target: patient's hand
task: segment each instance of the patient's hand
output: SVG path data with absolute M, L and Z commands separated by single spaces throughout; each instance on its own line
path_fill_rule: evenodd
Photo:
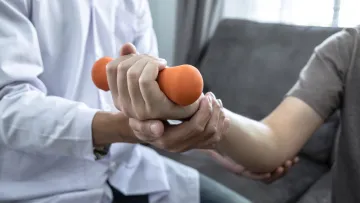
M 277 169 L 272 172 L 266 173 L 254 173 L 248 170 L 242 166 L 234 162 L 231 158 L 224 156 L 223 156 L 216 152 L 212 150 L 200 150 L 208 154 L 213 158 L 221 165 L 232 172 L 236 174 L 242 175 L 245 177 L 256 180 L 260 180 L 266 183 L 270 183 L 280 178 L 285 175 L 290 168 L 299 161 L 299 160 L 298 156 L 291 160 L 286 161 L 283 165 L 278 167 Z
M 171 101 L 161 90 L 157 81 L 159 72 L 165 68 L 165 63 L 160 59 L 150 56 L 142 54 L 137 54 L 136 48 L 130 44 L 125 44 L 121 50 L 120 57 L 110 62 L 106 67 L 109 87 L 111 92 L 114 104 L 117 109 L 122 111 L 127 117 L 136 119 L 142 121 L 156 119 L 165 120 L 170 119 L 177 120 L 190 118 L 199 108 L 200 101 L 203 96 L 193 103 L 187 106 L 180 106 Z

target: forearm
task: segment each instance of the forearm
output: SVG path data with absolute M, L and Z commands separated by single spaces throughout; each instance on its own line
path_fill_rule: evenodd
M 231 121 L 230 129 L 225 134 L 224 139 L 219 143 L 219 151 L 225 153 L 236 161 L 250 170 L 256 172 L 270 172 L 287 160 L 292 158 L 296 155 L 311 136 L 321 125 L 324 121 L 322 117 L 308 105 L 301 100 L 294 97 L 287 97 L 276 109 L 260 122 L 249 119 L 226 110 L 225 112 Z
M 55 154 L 68 156 L 87 157 L 92 153 L 91 122 L 97 110 L 89 108 L 85 104 L 64 99 L 59 97 L 47 96 L 41 91 L 28 83 L 8 85 L 0 89 L 0 110 L 1 114 L 0 125 L 0 142 L 6 146 L 23 151 L 40 152 L 48 154 Z
M 230 119 L 230 126 L 218 146 L 219 153 L 225 154 L 248 169 L 255 172 L 267 172 L 271 171 L 283 163 L 285 159 L 285 155 L 282 151 L 272 129 L 264 123 L 257 121 L 238 115 L 227 110 L 225 110 L 226 114 Z
M 129 118 L 124 115 L 122 112 L 117 113 L 100 111 L 95 114 L 92 124 L 92 132 L 93 142 L 95 147 L 102 146 L 118 142 L 129 143 L 139 143 L 140 141 L 136 137 L 131 129 L 129 125 Z
M 81 103 L 67 100 L 59 97 L 50 97 L 35 89 L 31 90 L 26 89 L 27 84 L 19 84 L 21 85 L 7 86 L 0 90 L 0 112 L 2 112 L 0 122 L 0 139 L 3 144 L 16 149 L 27 151 L 40 151 L 43 153 L 60 154 L 73 156 L 86 157 L 92 154 L 92 146 L 102 146 L 117 142 L 136 143 L 140 142 L 133 133 L 129 126 L 128 118 L 121 113 L 116 113 L 100 111 L 96 109 L 92 109 Z

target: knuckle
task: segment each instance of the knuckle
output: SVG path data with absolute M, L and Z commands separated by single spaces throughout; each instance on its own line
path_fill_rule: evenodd
M 221 140 L 221 136 L 217 135 L 216 134 L 213 138 L 213 141 L 216 143 L 220 141 Z
M 140 73 L 135 71 L 133 71 L 130 69 L 127 73 L 127 78 L 130 80 L 134 80 L 135 81 L 139 80 L 140 76 Z
M 213 101 L 213 105 L 216 109 L 220 109 L 220 105 L 218 101 L 215 99 Z
M 130 113 L 132 112 L 125 108 L 123 109 L 122 110 L 122 111 L 126 117 L 131 118 L 133 118 L 133 115 Z
M 216 133 L 218 129 L 217 130 L 217 126 L 211 125 L 209 127 L 208 125 L 207 133 L 212 134 Z
M 153 81 L 151 79 L 140 77 L 139 80 L 139 84 L 143 86 L 147 86 L 151 84 Z
M 148 54 L 144 54 L 142 55 L 148 59 L 154 59 L 156 58 Z
M 161 109 L 157 110 L 158 108 L 156 106 L 152 106 L 152 107 L 147 108 L 146 113 L 146 119 L 156 119 L 163 118 Z
M 206 109 L 206 116 L 211 116 L 213 111 L 213 107 L 212 106 L 208 106 Z
M 199 132 L 203 132 L 205 128 L 203 128 L 205 127 L 199 124 L 194 124 L 193 129 L 195 130 L 193 131 Z
M 127 74 L 127 70 L 128 70 L 127 66 L 122 62 L 120 62 L 117 67 L 117 70 L 119 74 L 123 74 L 123 75 Z
M 106 65 L 106 72 L 109 74 L 113 74 L 115 71 L 115 74 L 117 70 L 117 66 L 115 66 L 110 63 Z
M 145 113 L 142 111 L 138 111 L 136 114 L 137 119 L 143 121 L 143 120 L 147 120 L 147 116 L 146 113 Z
M 115 108 L 121 111 L 122 111 L 122 108 L 120 103 L 118 102 L 114 102 L 114 104 Z

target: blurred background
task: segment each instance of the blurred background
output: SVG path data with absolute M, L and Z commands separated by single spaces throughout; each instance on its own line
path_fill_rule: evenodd
M 160 56 L 167 59 L 170 65 L 174 65 L 182 63 L 187 60 L 183 52 L 175 55 L 176 50 L 181 50 L 183 46 L 188 46 L 196 41 L 200 41 L 200 44 L 206 43 L 206 39 L 212 34 L 219 20 L 223 18 L 240 18 L 263 22 L 279 22 L 289 24 L 312 26 L 322 26 L 349 27 L 358 25 L 360 20 L 360 13 L 358 9 L 360 6 L 360 0 L 150 0 L 149 2 L 153 17 L 154 28 L 158 38 Z M 180 29 L 179 35 L 184 35 L 176 40 L 177 29 Z M 190 32 L 195 32 L 194 36 L 183 36 L 193 34 Z M 206 30 L 206 33 L 199 32 L 199 30 Z M 184 45 L 177 48 L 176 44 Z M 184 42 L 184 37 L 189 40 Z

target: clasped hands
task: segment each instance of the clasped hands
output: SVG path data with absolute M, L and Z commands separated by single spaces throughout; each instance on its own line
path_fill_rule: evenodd
M 159 72 L 167 66 L 160 60 L 151 56 L 137 54 L 134 45 L 127 44 L 122 47 L 120 57 L 111 62 L 107 66 L 107 75 L 109 86 L 111 92 L 115 107 L 126 115 L 129 119 L 129 123 L 136 137 L 143 142 L 148 143 L 158 148 L 173 152 L 181 152 L 193 149 L 213 149 L 224 133 L 229 125 L 229 121 L 225 116 L 222 107 L 221 101 L 216 99 L 214 95 L 210 93 L 201 96 L 194 104 L 184 107 L 179 106 L 170 101 L 160 89 L 156 79 Z M 184 121 L 180 124 L 176 125 L 171 125 L 166 122 L 167 119 L 180 119 Z
M 121 49 L 120 57 L 111 62 L 107 66 L 107 75 L 109 86 L 111 92 L 115 107 L 126 115 L 129 119 L 129 124 L 133 131 L 135 136 L 142 142 L 148 143 L 158 148 L 173 152 L 183 152 L 192 149 L 212 150 L 216 148 L 216 144 L 220 141 L 230 125 L 230 120 L 226 117 L 221 100 L 217 99 L 214 94 L 210 93 L 201 96 L 194 104 L 184 107 L 179 106 L 170 101 L 160 89 L 156 79 L 159 72 L 167 66 L 164 61 L 154 57 L 146 55 L 137 54 L 136 49 L 132 44 L 125 44 Z M 227 160 L 220 156 L 213 156 L 218 162 L 227 168 L 235 172 L 229 165 Z M 166 120 L 169 119 L 179 119 L 183 121 L 180 125 L 170 125 Z

